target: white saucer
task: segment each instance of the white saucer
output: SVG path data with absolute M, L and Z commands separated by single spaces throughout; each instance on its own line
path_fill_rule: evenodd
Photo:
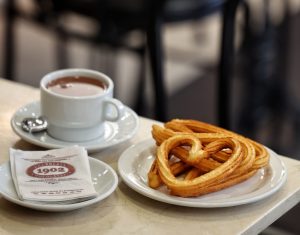
M 94 204 L 104 199 L 114 192 L 118 184 L 118 178 L 116 173 L 110 166 L 103 162 L 99 160 L 89 157 L 89 161 L 91 170 L 92 180 L 95 188 L 98 194 L 96 198 L 72 204 L 49 204 L 30 201 L 23 201 L 18 198 L 11 176 L 10 167 L 9 161 L 0 166 L 0 179 L 1 177 L 0 186 L 0 194 L 7 200 L 19 205 L 41 211 L 58 212 L 74 210 Z
M 120 157 L 118 163 L 118 167 L 119 173 L 126 184 L 134 190 L 150 198 L 163 202 L 176 205 L 191 207 L 207 208 L 228 207 L 251 203 L 261 200 L 271 195 L 281 188 L 281 186 L 285 183 L 287 176 L 286 168 L 278 155 L 271 150 L 268 149 L 270 154 L 270 162 L 269 166 L 259 170 L 254 176 L 241 183 L 220 191 L 197 197 L 186 198 L 174 196 L 169 194 L 166 187 L 162 186 L 157 190 L 150 188 L 148 184 L 147 174 L 155 157 L 155 149 L 156 149 L 154 141 L 150 139 L 133 146 L 124 151 Z
M 138 128 L 139 119 L 136 113 L 128 107 L 125 107 L 125 113 L 123 117 L 117 122 L 105 122 L 105 134 L 101 137 L 90 141 L 84 142 L 68 142 L 55 139 L 49 135 L 46 131 L 38 133 L 29 133 L 25 131 L 21 128 L 21 121 L 26 117 L 36 117 L 40 116 L 40 105 L 39 101 L 35 101 L 37 102 L 30 103 L 22 107 L 16 111 L 11 120 L 11 125 L 14 132 L 18 135 L 24 140 L 28 142 L 42 147 L 49 148 L 61 148 L 63 147 L 77 145 L 85 147 L 89 152 L 92 152 L 114 146 L 123 142 L 131 138 L 136 132 Z

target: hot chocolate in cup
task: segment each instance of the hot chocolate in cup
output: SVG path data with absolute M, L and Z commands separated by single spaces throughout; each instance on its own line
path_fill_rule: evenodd
M 40 95 L 41 115 L 48 120 L 47 132 L 54 138 L 65 141 L 76 142 L 80 142 L 89 141 L 101 137 L 104 133 L 104 125 L 106 121 L 116 122 L 123 116 L 124 110 L 124 105 L 118 100 L 113 98 L 113 93 L 114 85 L 112 80 L 106 75 L 100 72 L 92 70 L 75 68 L 77 69 L 67 69 L 55 71 L 48 74 L 43 77 L 40 83 Z

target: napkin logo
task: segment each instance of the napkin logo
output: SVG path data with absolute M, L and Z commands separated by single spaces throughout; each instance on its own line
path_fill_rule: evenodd
M 42 159 L 51 159 L 56 157 L 53 155 L 47 154 L 43 156 Z
M 65 177 L 71 175 L 75 172 L 75 168 L 71 165 L 66 163 L 60 162 L 42 162 L 44 163 L 39 163 L 31 166 L 26 170 L 26 174 L 32 177 L 41 178 L 50 178 Z

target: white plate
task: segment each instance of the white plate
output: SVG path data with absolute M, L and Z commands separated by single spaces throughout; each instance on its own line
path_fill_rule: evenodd
M 118 179 L 117 175 L 113 169 L 108 165 L 100 160 L 94 159 L 89 157 L 89 161 L 91 169 L 92 179 L 95 188 L 98 194 L 97 197 L 89 200 L 71 204 L 53 204 L 55 203 L 48 204 L 30 201 L 23 201 L 18 198 L 11 175 L 9 162 L 5 163 L 0 166 L 0 179 L 1 177 L 0 186 L 0 194 L 7 200 L 19 205 L 30 208 L 42 211 L 57 212 L 68 211 L 77 209 L 91 205 L 96 203 L 104 199 L 114 192 L 118 184 Z
M 121 176 L 125 183 L 134 190 L 150 198 L 163 202 L 182 206 L 193 207 L 211 208 L 218 207 L 225 207 L 234 206 L 251 203 L 267 197 L 274 193 L 283 185 L 286 180 L 287 176 L 286 168 L 276 153 L 270 150 L 270 166 L 260 170 L 252 177 L 246 181 L 239 184 L 223 190 L 198 197 L 185 198 L 174 196 L 169 194 L 165 186 L 161 187 L 157 190 L 150 188 L 147 183 L 147 174 L 155 157 L 155 145 L 153 140 L 146 140 L 125 150 L 120 157 L 118 163 L 118 169 Z
M 127 107 L 125 107 L 125 113 L 123 117 L 117 122 L 105 122 L 105 134 L 101 137 L 94 140 L 89 141 L 85 142 L 68 142 L 55 139 L 49 135 L 46 131 L 38 133 L 29 133 L 25 131 L 21 128 L 21 121 L 26 117 L 36 117 L 40 116 L 40 105 L 39 101 L 35 101 L 37 102 L 30 103 L 22 107 L 16 111 L 11 120 L 11 125 L 14 132 L 27 142 L 43 147 L 52 149 L 53 148 L 61 148 L 63 147 L 77 145 L 85 147 L 89 152 L 92 152 L 114 146 L 123 142 L 131 138 L 136 132 L 138 128 L 138 117 L 134 111 Z

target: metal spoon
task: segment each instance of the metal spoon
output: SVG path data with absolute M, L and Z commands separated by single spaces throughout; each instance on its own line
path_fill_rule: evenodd
M 21 126 L 24 131 L 32 133 L 36 132 L 40 132 L 46 130 L 48 125 L 47 120 L 43 117 L 39 116 L 41 117 L 34 117 L 24 118 L 21 123 Z

